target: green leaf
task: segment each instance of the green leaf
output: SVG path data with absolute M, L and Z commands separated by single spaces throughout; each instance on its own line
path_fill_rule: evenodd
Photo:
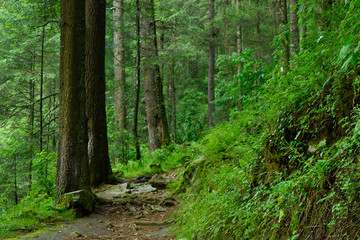
M 346 58 L 351 51 L 351 45 L 346 45 L 344 46 L 343 46 L 341 50 L 338 58 L 338 62 L 339 62 Z

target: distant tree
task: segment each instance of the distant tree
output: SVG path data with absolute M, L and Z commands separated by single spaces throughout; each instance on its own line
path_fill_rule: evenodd
M 115 119 L 118 131 L 120 132 L 121 138 L 120 143 L 122 146 L 122 148 L 125 148 L 125 138 L 124 134 L 126 127 L 126 96 L 125 61 L 125 47 L 124 42 L 125 38 L 124 33 L 124 0 L 114 0 L 113 4 L 114 30 L 114 35 L 113 33 L 114 41 L 114 87 L 115 109 Z M 124 153 L 122 156 L 124 162 Z
M 57 195 L 60 196 L 67 192 L 87 188 L 89 187 L 88 139 L 87 122 L 85 104 L 86 100 L 85 83 L 85 55 L 84 47 L 85 39 L 85 0 L 61 0 L 61 23 L 60 74 L 60 105 L 59 128 L 59 138 L 56 181 L 57 191 Z
M 298 20 L 299 22 L 298 13 L 298 0 L 290 0 L 290 50 L 291 56 L 293 56 L 297 54 L 299 50 L 299 29 Z
M 140 77 L 141 71 L 141 40 L 140 27 L 141 29 L 140 22 L 140 10 L 141 12 L 140 0 L 136 0 L 136 74 L 135 91 L 134 112 L 133 132 L 134 140 L 134 145 L 136 153 L 136 160 L 140 160 L 141 156 L 139 140 L 138 133 L 138 117 L 139 111 L 140 93 L 141 75 Z
M 145 79 L 145 87 L 144 85 L 148 130 L 148 137 L 150 150 L 153 151 L 167 145 L 171 142 L 170 137 L 166 115 L 163 92 L 163 87 L 158 59 L 158 55 L 156 35 L 155 10 L 154 9 L 154 0 L 143 0 L 141 5 L 142 19 L 142 25 L 141 32 L 142 42 L 143 64 Z
M 236 51 L 238 54 L 239 55 L 243 52 L 244 44 L 243 27 L 242 28 L 243 22 L 242 24 L 241 22 L 237 24 L 236 31 Z M 237 14 L 239 15 L 242 10 L 242 0 L 236 0 L 237 10 Z
M 288 68 L 290 56 L 289 47 L 289 41 L 287 32 L 285 28 L 286 28 L 288 21 L 288 19 L 287 0 L 278 0 L 278 7 L 279 13 L 278 11 L 279 23 L 279 28 L 281 29 L 282 33 L 281 41 L 282 53 L 281 58 L 283 71 L 286 72 L 287 68 Z
M 171 54 L 171 59 L 169 64 L 170 72 L 167 82 L 167 100 L 169 108 L 168 115 L 168 120 L 170 132 L 172 128 L 172 132 L 173 140 L 175 143 L 177 139 L 177 132 L 176 105 L 176 90 L 175 86 L 176 72 L 175 73 L 176 62 L 175 64 L 176 58 L 175 53 L 172 49 Z M 176 21 L 175 20 L 174 28 L 172 32 L 171 43 L 175 44 L 176 37 L 175 32 Z
M 106 0 L 86 0 L 86 22 L 85 67 L 86 97 L 86 112 L 88 120 L 88 135 L 89 139 L 88 146 L 88 150 L 90 173 L 90 181 L 91 185 L 97 186 L 103 183 L 108 182 L 111 171 L 108 148 L 107 129 L 105 106 L 105 12 Z
M 209 39 L 209 54 L 208 75 L 208 121 L 209 127 L 214 127 L 215 125 L 214 121 L 215 107 L 214 103 L 215 97 L 215 85 L 214 81 L 215 71 L 215 49 L 216 33 L 214 25 L 215 11 L 215 0 L 209 0 L 209 20 L 210 24 Z

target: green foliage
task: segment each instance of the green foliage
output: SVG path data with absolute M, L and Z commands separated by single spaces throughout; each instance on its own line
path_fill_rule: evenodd
M 35 195 L 40 194 L 46 194 L 50 196 L 54 196 L 55 192 L 56 165 L 57 155 L 56 153 L 41 152 L 37 154 L 33 161 L 33 171 L 32 171 L 34 183 L 31 189 L 31 193 Z
M 75 214 L 64 209 L 54 208 L 54 199 L 45 194 L 38 194 L 36 197 L 30 196 L 24 199 L 19 205 L 10 207 L 6 209 L 0 210 L 0 238 L 11 237 L 15 235 L 20 232 L 27 232 L 32 231 L 41 227 L 44 227 L 54 223 L 57 221 L 62 220 L 73 218 Z
M 218 56 L 216 64 L 218 69 L 219 69 L 216 80 L 217 84 L 215 101 L 217 108 L 217 118 L 221 119 L 221 114 L 223 114 L 223 118 L 227 119 L 229 115 L 234 117 L 239 109 L 239 103 L 244 108 L 251 106 L 254 101 L 257 101 L 258 94 L 265 81 L 265 77 L 268 73 L 266 68 L 263 65 L 262 60 L 256 60 L 254 54 L 255 54 L 254 50 L 247 49 L 239 55 L 234 53 L 231 55 L 222 55 Z
M 212 130 L 202 141 L 201 152 L 210 159 L 192 185 L 182 197 L 184 201 L 177 215 L 176 236 L 186 239 L 355 239 L 359 231 L 359 154 L 359 100 L 358 53 L 359 31 L 357 18 L 359 1 L 347 1 L 336 4 L 325 10 L 319 1 L 300 1 L 300 11 L 302 19 L 307 25 L 306 37 L 302 42 L 302 51 L 292 59 L 288 70 L 285 75 L 279 63 L 275 65 L 271 73 L 266 76 L 266 82 L 257 89 L 256 102 L 251 102 L 231 121 Z
M 129 178 L 135 177 L 146 174 L 151 175 L 157 173 L 155 168 L 151 168 L 151 165 L 156 164 L 160 164 L 163 171 L 167 172 L 171 170 L 181 166 L 187 162 L 194 159 L 199 155 L 199 151 L 197 143 L 190 143 L 189 146 L 185 145 L 171 145 L 164 149 L 159 149 L 150 154 L 149 150 L 146 149 L 146 146 L 143 146 L 142 151 L 142 157 L 140 161 L 129 161 L 125 164 L 123 163 L 119 163 L 114 167 L 113 172 L 124 172 L 124 177 Z
M 198 140 L 202 135 L 204 130 L 207 129 L 206 122 L 207 113 L 206 110 L 206 97 L 202 92 L 198 92 L 194 89 L 188 89 L 184 92 L 182 100 L 178 106 L 179 112 L 184 114 L 179 114 L 177 118 L 178 122 L 178 136 L 179 142 L 192 141 Z

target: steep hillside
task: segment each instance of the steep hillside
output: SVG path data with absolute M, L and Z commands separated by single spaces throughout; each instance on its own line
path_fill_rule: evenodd
M 267 76 L 267 81 L 252 103 L 227 124 L 219 126 L 202 140 L 202 152 L 205 158 L 196 169 L 196 175 L 189 188 L 182 193 L 184 201 L 177 215 L 177 226 L 182 229 L 180 236 L 189 239 L 343 239 L 357 239 L 360 231 L 359 198 L 360 175 L 359 156 L 360 115 L 359 106 L 359 40 L 357 15 L 358 1 L 346 1 L 340 4 L 330 26 L 314 28 L 308 32 L 303 50 L 292 60 L 289 70 L 285 74 L 280 63 L 276 65 L 273 72 Z M 315 16 L 308 24 L 316 24 L 318 20 Z M 188 175 L 195 169 L 188 167 Z

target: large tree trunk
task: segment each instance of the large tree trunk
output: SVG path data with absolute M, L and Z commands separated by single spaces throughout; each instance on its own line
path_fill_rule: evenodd
M 141 34 L 142 36 L 143 64 L 145 77 L 145 100 L 147 112 L 148 135 L 149 141 L 149 146 L 152 153 L 155 150 L 167 145 L 171 142 L 169 132 L 165 109 L 162 80 L 160 74 L 160 69 L 158 61 L 158 57 L 156 35 L 155 13 L 154 8 L 154 0 L 143 0 L 141 11 L 143 13 Z
M 115 119 L 118 130 L 121 134 L 121 138 L 120 142 L 124 150 L 125 146 L 125 136 L 124 132 L 126 129 L 126 90 L 125 67 L 125 57 L 124 34 L 124 0 L 114 0 L 113 4 L 114 12 L 113 10 L 114 24 L 114 80 L 115 114 Z M 122 160 L 123 162 L 125 157 L 123 153 Z
M 281 40 L 282 50 L 283 52 L 281 57 L 282 65 L 282 70 L 285 74 L 286 73 L 289 63 L 290 54 L 289 47 L 288 35 L 286 33 Z M 287 1 L 285 0 L 279 0 L 279 26 L 282 32 L 286 31 L 286 29 L 285 29 L 288 22 L 287 15 Z
M 298 54 L 299 50 L 299 27 L 298 22 L 299 20 L 297 12 L 298 12 L 298 0 L 290 0 L 290 50 L 291 56 Z
M 88 142 L 87 121 L 85 109 L 85 86 L 84 63 L 85 18 L 85 0 L 61 0 L 61 33 L 60 64 L 60 105 L 59 128 L 59 138 L 57 168 L 56 184 L 58 198 L 65 193 L 85 188 L 89 188 L 89 177 L 88 156 L 87 152 Z
M 108 150 L 107 129 L 105 106 L 105 12 L 106 0 L 86 0 L 86 33 L 85 66 L 86 96 L 86 111 L 88 119 L 88 133 L 89 139 L 88 148 L 90 172 L 90 181 L 91 185 L 97 186 L 108 181 L 111 170 Z
M 136 48 L 137 52 L 136 61 L 136 73 L 135 94 L 135 98 L 134 115 L 133 132 L 134 138 L 134 142 L 136 153 L 136 160 L 140 160 L 141 156 L 140 147 L 138 136 L 138 115 L 139 111 L 140 91 L 141 76 L 140 75 L 141 71 L 140 67 L 141 61 L 141 44 L 140 39 L 141 41 L 140 32 L 140 11 L 141 9 L 139 0 L 136 0 L 136 35 L 137 41 Z
M 209 127 L 213 127 L 215 126 L 214 119 L 215 110 L 215 106 L 213 101 L 215 100 L 215 85 L 214 81 L 215 69 L 215 41 L 216 33 L 213 25 L 214 21 L 215 13 L 215 0 L 209 0 L 209 17 L 210 25 L 209 44 L 209 48 L 208 81 L 208 121 Z

